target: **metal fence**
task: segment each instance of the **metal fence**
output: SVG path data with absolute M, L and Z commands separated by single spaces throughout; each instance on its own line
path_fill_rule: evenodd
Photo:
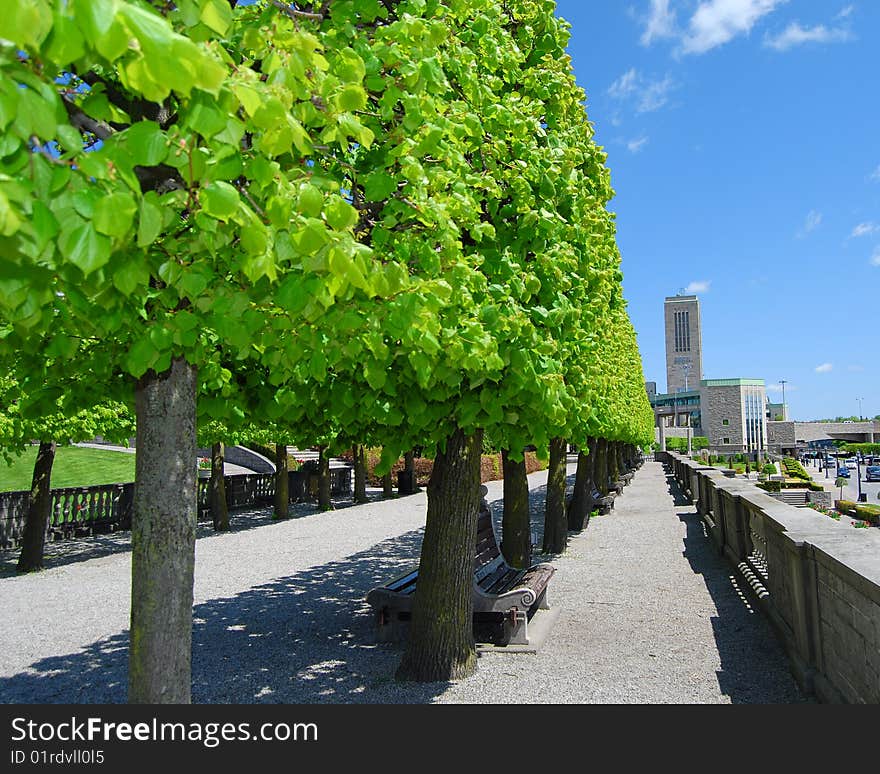
M 74 538 L 131 528 L 134 491 L 134 483 L 121 483 L 88 487 L 60 488 L 51 490 L 51 516 L 47 525 L 47 540 Z M 275 491 L 274 474 L 256 473 L 224 476 L 227 506 L 231 510 L 273 503 Z M 0 492 L 0 550 L 19 547 L 30 502 L 30 491 Z M 316 488 L 310 479 L 317 476 L 301 471 L 289 471 L 289 502 L 301 502 L 313 499 Z M 331 496 L 345 496 L 351 494 L 351 469 L 347 467 L 330 468 Z M 198 517 L 200 521 L 210 521 L 209 490 L 210 479 L 200 478 L 198 482 Z

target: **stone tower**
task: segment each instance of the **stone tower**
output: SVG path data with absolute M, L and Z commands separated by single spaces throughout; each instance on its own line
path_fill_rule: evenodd
M 702 352 L 700 310 L 699 301 L 696 295 L 679 295 L 665 298 L 664 310 L 666 353 L 667 393 L 674 393 L 689 390 L 699 390 L 702 377 Z

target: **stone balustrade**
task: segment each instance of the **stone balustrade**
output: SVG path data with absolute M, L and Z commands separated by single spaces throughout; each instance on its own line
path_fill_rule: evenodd
M 746 479 L 728 479 L 720 471 L 676 453 L 666 452 L 657 455 L 671 470 L 677 482 L 695 504 L 712 541 L 751 588 L 786 649 L 795 676 L 802 688 L 822 701 L 846 703 L 880 703 L 880 529 L 856 529 L 808 508 L 799 508 L 778 501 Z

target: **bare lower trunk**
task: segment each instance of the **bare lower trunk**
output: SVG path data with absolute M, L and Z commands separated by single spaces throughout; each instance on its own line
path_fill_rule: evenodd
M 39 570 L 43 568 L 45 538 L 47 526 L 51 515 L 51 474 L 56 451 L 56 442 L 41 441 L 34 466 L 29 506 L 23 531 L 21 551 L 17 565 L 17 571 L 21 573 Z
M 278 519 L 287 518 L 289 513 L 289 470 L 288 449 L 286 444 L 275 444 L 275 484 L 273 518 Z
M 607 456 L 607 446 L 608 442 L 601 437 L 597 442 L 596 451 L 596 461 L 594 470 L 595 482 L 597 488 L 602 496 L 608 495 L 609 490 Z
M 467 437 L 460 428 L 447 438 L 445 449 L 436 456 L 428 488 L 427 516 L 409 638 L 397 675 L 398 679 L 425 682 L 461 679 L 473 673 L 476 667 L 476 655 L 473 634 L 473 567 L 480 493 L 480 458 L 482 443 L 482 429 Z
M 588 449 L 584 451 L 579 451 L 576 475 L 572 500 L 568 509 L 568 530 L 577 531 L 584 529 L 589 522 L 592 503 L 591 493 L 593 482 L 593 469 L 595 461 L 595 439 L 589 438 L 588 443 Z
M 214 529 L 218 531 L 228 531 L 230 527 L 228 510 L 225 489 L 224 464 L 225 456 L 225 447 L 221 441 L 212 445 L 212 460 L 209 501 Z
M 398 473 L 398 490 L 400 495 L 408 495 L 416 493 L 417 489 L 415 477 L 414 452 L 409 451 L 404 454 L 404 466 L 402 471 Z
M 608 463 L 608 474 L 609 484 L 616 484 L 619 478 L 618 459 L 618 442 L 608 442 L 608 449 L 607 457 Z
M 508 450 L 502 448 L 503 502 L 502 534 L 501 551 L 508 564 L 518 568 L 527 568 L 531 562 L 531 541 L 529 495 L 529 488 L 524 458 L 518 462 L 510 459 Z
M 547 483 L 543 548 L 543 552 L 556 554 L 561 553 L 565 550 L 567 539 L 567 522 L 565 510 L 566 453 L 567 444 L 564 438 L 553 438 L 550 442 L 550 452 Z
M 388 497 L 392 497 L 394 493 L 393 484 L 393 479 L 392 474 L 388 471 L 382 478 L 383 496 L 387 498 Z
M 332 510 L 329 462 L 329 457 L 327 451 L 327 447 L 321 445 L 319 456 L 318 484 L 319 506 L 320 510 Z
M 364 445 L 360 444 L 356 444 L 353 448 L 354 474 L 354 485 L 353 500 L 357 503 L 367 503 L 366 484 L 367 475 L 366 462 L 366 450 Z
M 196 452 L 196 405 L 197 369 L 182 359 L 175 359 L 170 369 L 159 376 L 150 371 L 139 381 L 136 389 L 137 447 L 132 533 L 132 577 L 128 699 L 130 703 L 189 703 L 191 699 L 191 658 L 194 552 L 197 513 Z

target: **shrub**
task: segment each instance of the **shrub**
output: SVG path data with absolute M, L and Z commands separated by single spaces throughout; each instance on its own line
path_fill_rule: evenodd
M 758 487 L 766 491 L 771 492 L 780 492 L 782 488 L 782 481 L 767 481 L 757 484 Z
M 871 524 L 875 525 L 880 524 L 880 507 L 858 503 L 855 504 L 854 513 L 855 517 Z
M 772 475 L 776 473 L 776 469 L 775 465 L 771 463 L 766 463 L 761 470 L 761 472 L 767 475 Z

